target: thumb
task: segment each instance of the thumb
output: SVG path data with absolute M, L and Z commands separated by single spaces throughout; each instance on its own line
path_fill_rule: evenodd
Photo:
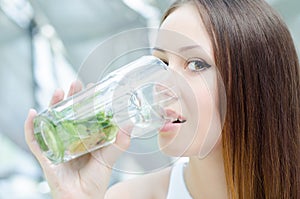
M 42 152 L 34 136 L 34 128 L 33 121 L 37 113 L 36 112 L 34 109 L 30 109 L 28 115 L 27 119 L 25 120 L 24 127 L 25 137 L 27 144 L 29 147 L 31 151 L 41 164 L 43 165 L 44 162 L 48 162 L 42 153 Z

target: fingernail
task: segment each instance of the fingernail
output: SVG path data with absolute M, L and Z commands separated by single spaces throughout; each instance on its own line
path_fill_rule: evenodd
M 81 81 L 77 80 L 76 80 L 74 85 L 76 89 L 81 89 L 82 85 Z
M 29 109 L 29 114 L 31 115 L 36 114 L 36 110 L 32 108 Z
M 54 97 L 61 97 L 61 94 L 64 92 L 62 88 L 57 88 L 54 93 Z

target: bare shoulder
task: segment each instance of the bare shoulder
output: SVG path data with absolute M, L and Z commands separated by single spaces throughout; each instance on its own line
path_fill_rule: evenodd
M 160 171 L 148 174 L 141 176 L 125 181 L 118 183 L 110 188 L 108 190 L 106 194 L 105 199 L 120 199 L 118 198 L 127 199 L 141 199 L 139 198 L 147 199 L 166 198 L 169 184 L 170 168 L 167 168 Z

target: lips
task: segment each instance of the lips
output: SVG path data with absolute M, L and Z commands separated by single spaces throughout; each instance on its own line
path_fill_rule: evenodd
M 186 121 L 187 120 L 182 120 L 178 118 L 177 119 L 177 120 L 171 122 L 174 123 L 185 123 Z
M 166 114 L 165 118 L 170 122 L 175 124 L 176 123 L 185 123 L 186 121 L 186 119 L 181 115 L 170 109 L 166 109 L 168 110 L 165 110 L 165 116 Z
M 164 125 L 160 130 L 160 132 L 177 132 L 181 127 L 181 125 L 187 121 L 183 116 L 179 114 L 172 110 L 168 109 L 166 109 L 164 118 L 166 119 L 166 123 Z

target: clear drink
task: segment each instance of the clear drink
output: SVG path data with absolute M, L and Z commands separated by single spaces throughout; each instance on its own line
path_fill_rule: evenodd
M 145 133 L 151 129 L 160 127 L 165 123 L 164 114 L 161 107 L 177 101 L 177 96 L 164 95 L 164 92 L 156 92 L 156 85 L 162 85 L 165 87 L 171 87 L 167 82 L 169 73 L 165 64 L 158 59 L 152 56 L 145 56 L 111 73 L 105 78 L 92 87 L 77 94 L 55 105 L 40 113 L 34 120 L 34 131 L 35 137 L 43 152 L 54 164 L 65 162 L 102 147 L 114 142 L 119 129 L 129 125 L 137 126 L 145 129 Z M 160 99 L 158 102 L 154 99 Z

